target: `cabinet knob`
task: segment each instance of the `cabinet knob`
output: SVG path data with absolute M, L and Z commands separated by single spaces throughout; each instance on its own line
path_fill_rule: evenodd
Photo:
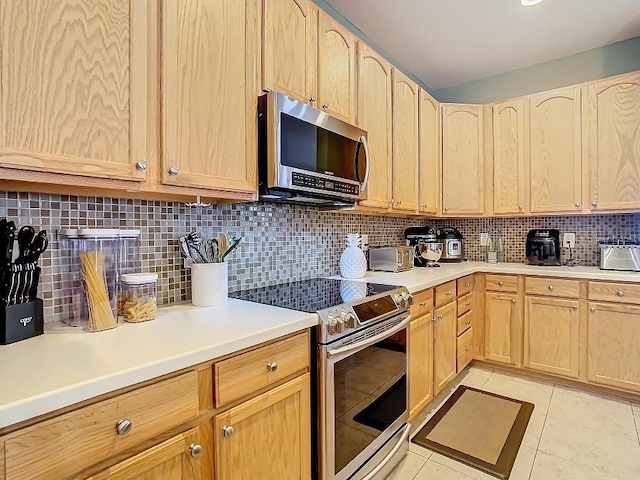
M 267 365 L 267 370 L 270 372 L 275 372 L 278 368 L 278 364 L 275 362 L 269 362 Z
M 313 103 L 317 101 L 315 100 L 317 100 L 315 95 L 313 95 L 309 98 L 309 102 Z
M 574 310 L 578 310 L 578 306 L 577 305 L 573 305 L 572 308 Z
M 466 322 L 465 320 L 465 325 L 468 326 L 472 323 L 470 322 L 472 321 L 468 320 Z
M 451 291 L 448 291 L 444 294 L 447 296 L 451 296 L 452 291 L 451 293 Z
M 127 419 L 122 419 L 124 420 L 119 420 L 116 424 L 116 430 L 117 434 L 122 436 L 127 434 L 131 431 L 132 427 L 132 423 L 131 421 Z
M 551 292 L 552 291 L 554 290 L 554 286 L 553 285 L 549 285 L 548 288 Z
M 326 102 L 324 103 L 323 103 L 322 107 L 323 109 L 327 109 L 329 108 L 329 104 Z
M 518 205 L 518 207 L 519 211 L 523 211 L 524 208 L 523 205 Z
M 466 353 L 469 353 L 471 351 L 471 347 L 466 347 L 465 350 Z
M 465 306 L 470 307 L 471 305 L 471 303 L 470 302 L 466 302 L 465 305 Z
M 136 162 L 136 169 L 140 171 L 145 171 L 147 168 L 147 163 L 143 161 L 140 161 Z
M 391 207 L 393 207 L 394 203 L 394 200 L 392 199 L 390 199 L 389 202 L 388 202 Z
M 426 301 L 424 301 L 420 303 L 420 307 L 423 308 L 425 308 L 427 304 Z
M 444 207 L 444 210 L 445 212 L 449 210 L 449 208 L 448 207 Z
M 190 455 L 194 458 L 199 458 L 202 452 L 202 446 L 199 444 L 191 444 L 189 447 L 189 451 Z
M 592 306 L 591 308 L 590 306 L 590 310 L 592 313 L 596 311 L 596 308 Z
M 438 321 L 443 320 L 443 315 L 438 315 L 436 318 Z
M 598 204 L 598 202 L 594 200 L 591 204 L 592 208 L 596 208 Z
M 504 284 L 504 282 L 502 281 L 498 281 L 498 286 L 503 286 Z
M 624 296 L 624 291 L 620 290 L 618 291 L 617 292 L 617 296 L 622 297 Z
M 581 206 L 581 203 L 577 202 L 576 201 L 575 206 L 578 210 Z
M 227 438 L 231 437 L 234 433 L 234 428 L 231 426 L 223 426 L 222 430 L 223 434 L 223 436 Z
M 468 282 L 464 284 L 465 288 L 468 288 L 472 285 Z
M 171 166 L 168 170 L 169 175 L 173 176 L 177 176 L 179 174 L 179 170 L 177 167 L 173 166 Z
M 514 297 L 512 300 L 511 298 L 511 303 L 514 304 L 516 304 L 516 300 Z

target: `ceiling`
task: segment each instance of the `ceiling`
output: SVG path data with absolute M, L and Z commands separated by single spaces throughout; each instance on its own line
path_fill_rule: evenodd
M 400 65 L 415 75 L 432 90 L 467 82 L 545 62 L 631 38 L 640 36 L 640 0 L 547 0 L 533 7 L 522 7 L 517 0 L 325 0 Z

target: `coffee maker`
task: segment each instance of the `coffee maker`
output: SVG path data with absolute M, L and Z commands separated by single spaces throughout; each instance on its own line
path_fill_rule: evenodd
M 556 266 L 560 265 L 560 232 L 556 229 L 535 229 L 529 231 L 527 235 L 526 248 L 526 259 L 528 264 L 542 266 Z

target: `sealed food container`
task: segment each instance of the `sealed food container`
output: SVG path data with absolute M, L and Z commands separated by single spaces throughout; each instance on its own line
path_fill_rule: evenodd
M 152 273 L 124 274 L 121 277 L 121 295 L 120 300 L 121 304 L 119 309 L 123 318 L 128 322 L 142 322 L 155 319 L 157 310 L 157 286 L 158 274 Z
M 80 246 L 80 241 L 77 229 L 66 229 L 58 231 L 58 236 L 60 244 L 59 259 L 60 265 L 62 269 L 62 287 L 65 294 L 63 298 L 64 302 L 62 306 L 62 321 L 71 326 L 85 326 L 88 319 L 88 309 L 85 297 L 82 273 L 79 256 Z
M 80 240 L 79 251 L 79 257 L 88 308 L 88 317 L 86 328 L 90 331 L 100 331 L 117 327 L 117 300 L 119 247 L 120 243 L 119 230 L 115 229 L 80 229 L 77 234 Z
M 138 229 L 128 229 L 124 230 L 120 229 L 119 232 L 120 243 L 119 248 L 119 260 L 118 262 L 119 274 L 137 273 L 141 271 L 141 231 Z

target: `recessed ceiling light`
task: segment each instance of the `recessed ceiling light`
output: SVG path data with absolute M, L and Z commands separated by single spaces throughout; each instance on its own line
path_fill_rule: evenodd
M 542 2 L 544 0 L 520 0 L 520 4 L 523 6 L 527 7 L 536 5 Z

